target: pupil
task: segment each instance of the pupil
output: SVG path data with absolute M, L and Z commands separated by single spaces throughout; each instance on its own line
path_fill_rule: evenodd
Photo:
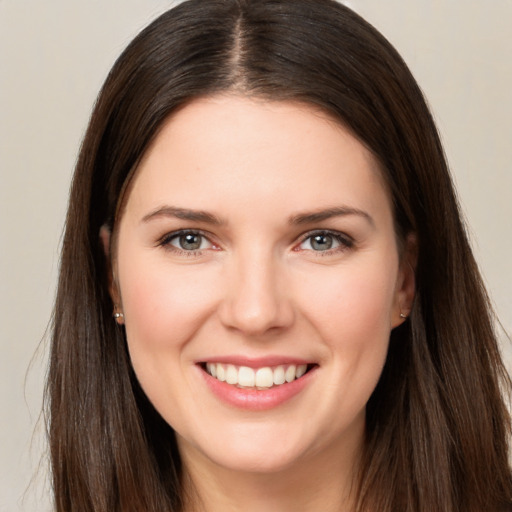
M 332 236 L 328 235 L 315 235 L 312 240 L 311 245 L 313 249 L 318 250 L 327 250 L 331 248 L 333 243 Z
M 200 235 L 192 234 L 185 234 L 187 235 L 182 235 L 180 238 L 180 244 L 183 249 L 190 250 L 198 250 L 201 244 L 201 239 Z

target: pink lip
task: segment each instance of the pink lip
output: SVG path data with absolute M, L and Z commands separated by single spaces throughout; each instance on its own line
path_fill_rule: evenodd
M 264 390 L 239 388 L 235 386 L 220 381 L 210 375 L 198 365 L 198 369 L 204 379 L 206 384 L 216 397 L 231 406 L 241 409 L 253 411 L 262 411 L 272 409 L 286 402 L 298 394 L 310 383 L 316 372 L 317 366 L 314 367 L 304 375 L 290 383 L 287 383 Z M 260 366 L 273 366 L 275 365 L 266 363 Z M 296 364 L 291 362 L 287 359 L 288 364 Z M 223 357 L 222 362 L 227 362 Z M 228 364 L 240 364 L 231 362 Z M 245 363 L 241 365 L 250 366 Z
M 312 364 L 312 362 L 304 359 L 282 356 L 269 356 L 253 358 L 237 355 L 228 355 L 224 356 L 214 357 L 199 361 L 196 362 L 200 363 L 220 363 L 231 364 L 237 366 L 244 366 L 252 368 L 272 367 L 282 365 L 289 365 L 296 364 L 294 365 Z

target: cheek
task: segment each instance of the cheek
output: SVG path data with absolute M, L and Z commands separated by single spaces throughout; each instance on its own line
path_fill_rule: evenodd
M 383 330 L 389 333 L 395 293 L 395 273 L 388 266 L 366 266 L 338 269 L 323 279 L 310 275 L 307 280 L 303 281 L 304 290 L 301 296 L 306 297 L 309 305 L 303 309 L 311 311 L 311 319 L 319 326 L 330 326 L 337 329 L 341 332 Z
M 187 388 L 189 375 L 184 369 L 190 364 L 190 342 L 214 309 L 212 305 L 215 301 L 215 288 L 212 277 L 191 266 L 184 266 L 177 269 L 158 261 L 142 257 L 138 258 L 133 254 L 127 261 L 120 261 L 118 270 L 128 349 L 132 365 L 140 385 L 155 407 L 171 425 L 183 420 L 179 411 L 183 411 L 182 394 L 175 391 Z
M 303 286 L 309 290 L 309 294 L 301 293 L 307 299 L 302 308 L 309 322 L 320 335 L 329 352 L 331 361 L 336 365 L 338 375 L 343 375 L 353 383 L 360 383 L 353 389 L 361 389 L 363 394 L 371 393 L 379 377 L 386 358 L 390 334 L 395 291 L 396 274 L 393 260 L 389 260 L 389 265 L 384 262 L 371 265 L 352 266 L 338 269 L 327 278 L 321 279 L 310 275 L 308 279 L 303 281 Z
M 210 311 L 215 300 L 215 287 L 209 274 L 185 265 L 177 269 L 158 261 L 132 258 L 119 267 L 120 290 L 122 298 L 128 344 L 133 358 L 144 352 L 149 353 L 178 349 L 192 337 Z

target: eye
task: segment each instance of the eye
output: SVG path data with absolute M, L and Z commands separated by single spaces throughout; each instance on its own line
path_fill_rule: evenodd
M 203 234 L 197 231 L 184 230 L 177 232 L 171 233 L 167 235 L 160 241 L 160 245 L 162 246 L 178 252 L 185 252 L 192 253 L 196 251 L 200 251 L 215 248 L 214 244 Z
M 327 252 L 341 250 L 352 247 L 354 242 L 347 236 L 340 233 L 327 231 L 318 231 L 316 232 L 307 234 L 297 248 L 300 250 L 309 250 L 317 252 Z
M 204 249 L 207 244 L 205 238 L 201 234 L 195 233 L 188 233 L 186 234 L 182 234 L 173 238 L 169 243 L 174 246 L 180 249 L 189 251 L 194 250 Z

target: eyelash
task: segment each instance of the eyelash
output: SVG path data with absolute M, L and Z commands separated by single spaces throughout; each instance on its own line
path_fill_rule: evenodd
M 172 241 L 182 236 L 192 235 L 193 236 L 198 236 L 208 240 L 211 245 L 216 246 L 210 241 L 209 234 L 199 230 L 184 229 L 166 234 L 158 242 L 158 246 L 175 253 L 179 255 L 190 257 L 196 257 L 202 255 L 204 249 L 187 250 L 176 247 L 171 244 Z
M 322 251 L 316 251 L 312 249 L 306 249 L 314 253 L 318 256 L 329 256 L 352 249 L 354 246 L 354 240 L 346 234 L 337 231 L 329 230 L 315 230 L 305 233 L 301 238 L 299 244 L 293 250 L 299 251 L 298 247 L 308 240 L 320 236 L 332 237 L 335 242 L 339 243 L 339 246 Z
M 309 239 L 320 236 L 332 237 L 333 240 L 339 244 L 339 246 L 325 250 L 305 249 L 319 256 L 328 256 L 354 248 L 354 240 L 346 234 L 337 231 L 329 230 L 314 230 L 301 235 L 299 243 L 292 249 L 297 252 L 300 251 L 300 246 Z M 166 234 L 159 240 L 157 245 L 177 254 L 189 257 L 196 257 L 202 255 L 205 249 L 186 250 L 172 245 L 171 242 L 179 237 L 188 235 L 201 237 L 207 240 L 214 247 L 218 247 L 209 239 L 210 235 L 200 230 L 185 229 Z

